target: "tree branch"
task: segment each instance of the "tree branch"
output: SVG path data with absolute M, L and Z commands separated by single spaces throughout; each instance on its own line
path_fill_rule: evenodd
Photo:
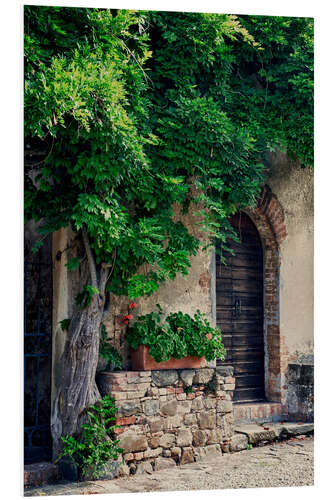
M 91 249 L 89 241 L 88 236 L 84 227 L 82 227 L 82 232 L 84 245 L 88 261 L 92 284 L 93 287 L 98 288 L 98 284 L 97 277 L 96 267 Z

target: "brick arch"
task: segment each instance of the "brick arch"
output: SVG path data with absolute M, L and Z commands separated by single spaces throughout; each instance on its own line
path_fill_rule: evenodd
M 283 348 L 280 335 L 279 308 L 279 285 L 280 263 L 280 246 L 287 235 L 285 223 L 284 210 L 277 198 L 272 192 L 269 186 L 265 185 L 262 189 L 261 195 L 254 209 L 250 209 L 245 211 L 254 222 L 261 238 L 263 249 L 263 260 L 264 314 L 265 367 L 265 386 L 266 396 L 268 400 L 281 402 L 281 385 L 282 380 L 281 375 L 282 368 Z

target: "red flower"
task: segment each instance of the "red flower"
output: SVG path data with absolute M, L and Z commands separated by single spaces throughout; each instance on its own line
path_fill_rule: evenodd
M 135 302 L 131 302 L 129 305 L 129 309 L 133 309 L 138 307 L 136 303 Z
M 206 337 L 209 341 L 212 337 L 212 334 L 211 333 L 207 333 L 209 334 L 206 334 Z
M 125 316 L 124 315 L 123 322 L 126 324 L 128 324 L 129 320 L 133 319 L 133 315 L 129 314 Z

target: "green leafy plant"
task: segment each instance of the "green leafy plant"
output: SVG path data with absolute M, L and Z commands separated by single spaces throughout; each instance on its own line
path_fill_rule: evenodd
M 194 392 L 193 387 L 191 386 L 186 386 L 188 387 L 184 387 L 184 393 L 186 394 L 190 394 Z
M 105 395 L 100 401 L 89 407 L 87 413 L 88 419 L 88 423 L 82 425 L 82 436 L 80 440 L 76 439 L 74 436 L 68 435 L 62 437 L 63 449 L 59 459 L 63 457 L 71 457 L 74 463 L 78 468 L 80 478 L 87 475 L 93 478 L 98 478 L 102 468 L 109 460 L 116 460 L 123 451 L 118 445 L 119 440 L 114 440 L 112 436 L 114 430 L 120 426 L 114 425 L 117 409 L 114 403 L 115 399 Z
M 100 356 L 107 361 L 106 369 L 112 370 L 115 368 L 122 369 L 122 358 L 120 354 L 116 349 L 116 348 L 109 343 L 106 328 L 104 324 L 102 324 L 99 351 Z
M 158 312 L 154 311 L 145 315 L 139 316 L 136 322 L 130 326 L 126 338 L 128 343 L 133 349 L 137 349 L 139 345 L 143 344 L 149 347 L 149 353 L 157 362 L 166 361 L 173 357 L 177 359 L 188 356 L 205 356 L 207 360 L 220 359 L 224 359 L 226 352 L 225 348 L 222 342 L 222 335 L 219 329 L 211 327 L 208 321 L 198 309 L 193 318 L 190 315 L 179 312 L 170 314 L 166 317 L 163 323 L 162 318 L 163 311 L 158 304 Z
M 213 393 L 213 395 L 216 391 L 216 380 L 212 380 L 206 384 L 204 384 L 204 387 L 203 392 L 206 394 Z

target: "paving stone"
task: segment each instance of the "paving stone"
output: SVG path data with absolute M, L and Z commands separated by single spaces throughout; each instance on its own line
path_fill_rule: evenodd
M 312 423 L 304 423 L 300 424 L 296 423 L 286 423 L 282 425 L 281 435 L 284 437 L 285 436 L 289 437 L 304 434 L 308 434 L 314 432 L 314 424 Z
M 155 459 L 154 464 L 154 470 L 156 471 L 166 469 L 166 468 L 175 467 L 176 465 L 175 461 L 171 458 L 170 458 L 159 457 Z
M 272 426 L 265 430 L 262 426 L 254 424 L 242 425 L 244 426 L 235 427 L 235 433 L 239 433 L 244 434 L 248 437 L 249 444 L 257 444 L 263 441 L 272 441 L 278 437 L 277 430 Z
M 178 374 L 176 370 L 155 370 L 157 371 L 152 371 L 152 381 L 159 387 L 164 387 L 172 385 L 174 385 L 178 382 L 179 378 Z

